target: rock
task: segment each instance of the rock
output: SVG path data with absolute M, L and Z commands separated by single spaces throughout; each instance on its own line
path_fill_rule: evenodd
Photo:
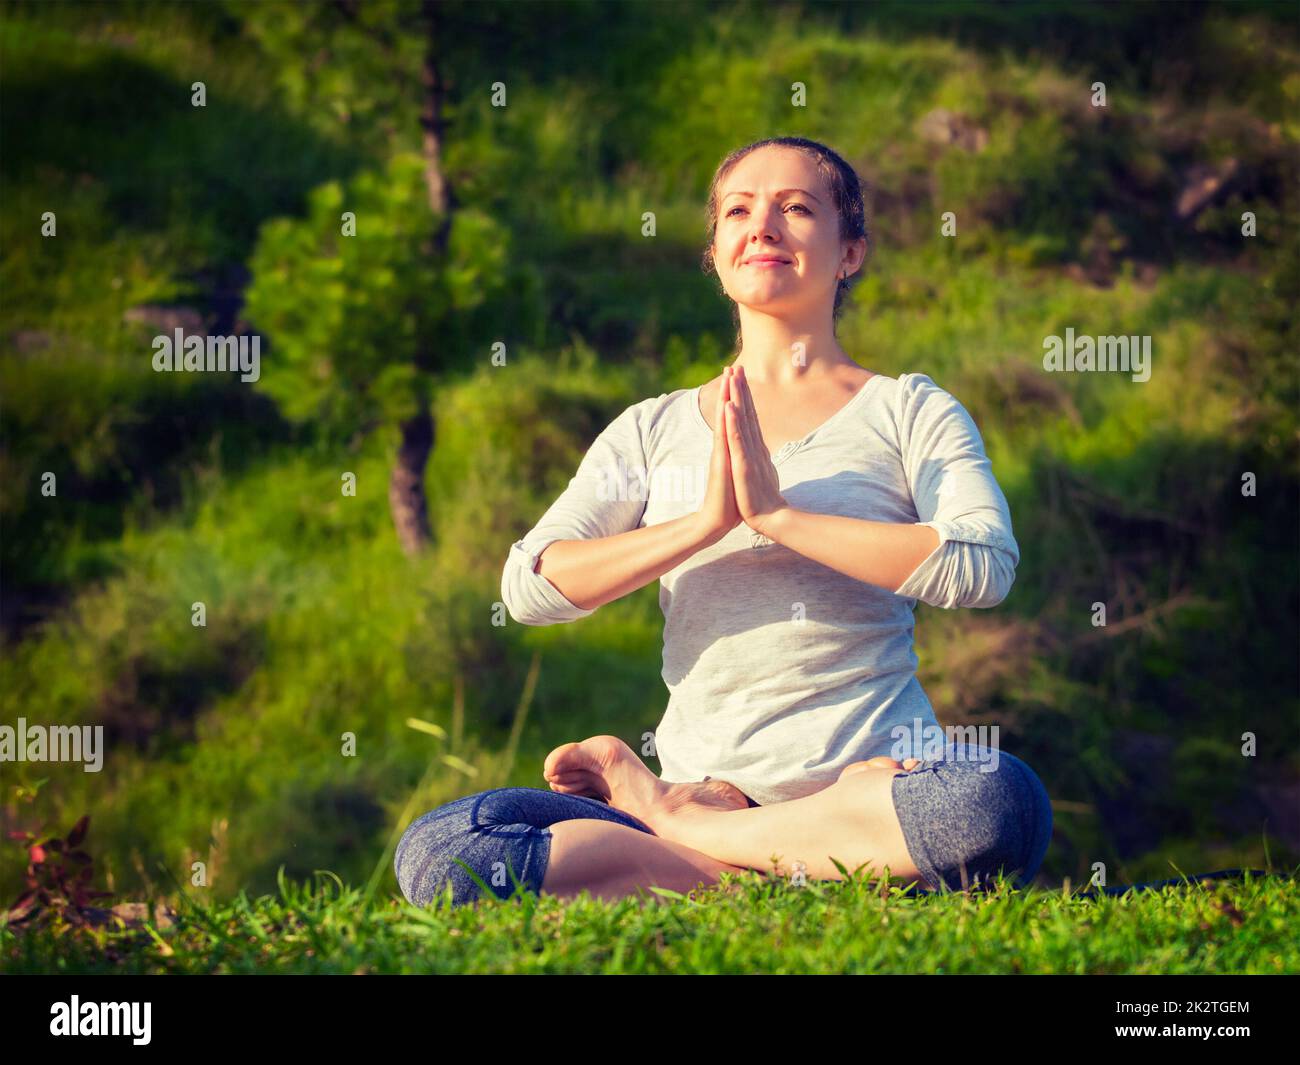
M 131 323 L 143 323 L 162 333 L 170 334 L 179 328 L 187 335 L 201 334 L 206 330 L 202 314 L 195 308 L 184 306 L 168 306 L 147 304 L 128 308 L 123 315 L 124 321 Z
M 148 905 L 144 903 L 124 903 L 114 906 L 110 911 L 112 915 L 119 918 L 127 925 L 134 926 L 150 921 Z M 156 928 L 161 929 L 172 927 L 175 923 L 176 914 L 160 902 L 155 905 L 153 917 L 153 923 Z
M 988 145 L 989 133 L 965 116 L 950 111 L 944 108 L 936 108 L 921 118 L 917 126 L 917 133 L 925 140 L 947 146 L 955 146 L 975 153 L 982 150 Z
M 1198 163 L 1189 168 L 1184 175 L 1183 184 L 1176 205 L 1176 214 L 1181 220 L 1191 219 L 1217 197 L 1237 174 L 1240 168 L 1239 162 L 1234 156 L 1215 164 Z
M 1117 265 L 1117 257 L 1126 249 L 1127 241 L 1106 212 L 1100 212 L 1094 216 L 1089 231 L 1082 240 L 1080 249 L 1086 278 L 1094 286 L 1108 288 L 1113 286 Z
M 12 334 L 12 340 L 18 353 L 25 355 L 44 350 L 50 346 L 51 338 L 49 334 L 38 330 L 24 330 Z
M 70 920 L 79 921 L 90 928 L 138 928 L 150 920 L 147 903 L 124 903 L 108 908 L 84 905 L 78 908 L 68 907 L 65 911 Z M 30 909 L 20 908 L 10 910 L 0 916 L 0 924 L 7 924 L 12 928 L 38 927 L 48 911 L 37 905 Z M 152 920 L 154 927 L 160 930 L 173 927 L 176 923 L 177 914 L 160 902 L 156 904 Z
M 1160 268 L 1153 262 L 1136 262 L 1134 272 L 1134 281 L 1138 287 L 1149 290 L 1155 286 L 1160 276 Z

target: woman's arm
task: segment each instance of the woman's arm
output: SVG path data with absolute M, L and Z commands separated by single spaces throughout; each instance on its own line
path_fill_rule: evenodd
M 677 519 L 594 540 L 561 540 L 553 542 L 540 554 L 537 572 L 548 579 L 566 599 L 580 609 L 591 610 L 626 595 L 660 577 L 702 548 L 717 542 L 722 537 L 708 532 L 697 512 Z
M 644 470 L 645 458 L 637 416 L 644 403 L 630 408 L 605 430 L 591 448 L 565 492 L 533 531 L 513 546 L 503 574 L 502 595 L 512 617 L 524 624 L 545 624 L 575 620 L 655 580 L 704 547 L 717 543 L 741 522 L 732 484 L 729 449 L 722 427 L 722 408 L 731 391 L 725 374 L 716 400 L 714 442 L 703 501 L 697 512 L 650 526 L 636 527 L 644 513 L 645 501 L 621 498 L 609 489 L 617 463 Z
M 941 538 L 933 528 L 926 525 L 886 523 L 804 511 L 788 506 L 773 513 L 758 531 L 775 542 L 849 576 L 893 592 L 897 590 L 940 545 Z
M 729 366 L 724 371 L 716 399 L 713 444 L 704 497 L 698 512 L 660 524 L 594 540 L 562 540 L 550 545 L 541 554 L 539 571 L 558 587 L 570 602 L 581 609 L 593 609 L 641 587 L 670 570 L 702 548 L 718 542 L 741 522 L 732 483 L 729 447 L 724 429 L 723 408 L 732 395 Z
M 777 475 L 761 436 L 750 393 L 742 378 L 734 405 L 728 404 L 728 433 L 737 497 L 745 523 L 773 541 L 854 578 L 942 608 L 996 606 L 1012 585 L 1020 552 L 1012 534 L 1008 505 L 993 475 L 977 427 L 960 403 L 923 374 L 909 374 L 901 385 L 898 412 L 901 458 L 920 522 L 899 525 L 793 509 L 779 492 Z

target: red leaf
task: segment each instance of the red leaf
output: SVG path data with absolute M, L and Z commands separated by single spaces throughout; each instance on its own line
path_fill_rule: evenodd
M 81 817 L 68 835 L 67 840 L 69 846 L 76 848 L 85 837 L 88 828 L 89 816 L 87 813 Z
M 30 837 L 31 834 L 25 831 L 10 830 L 7 834 L 8 838 L 15 840 L 27 841 Z

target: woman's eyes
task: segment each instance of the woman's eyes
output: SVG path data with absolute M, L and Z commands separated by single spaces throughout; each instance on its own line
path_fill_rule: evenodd
M 797 207 L 805 213 L 811 214 L 811 211 L 801 204 L 797 203 L 792 203 L 786 206 Z M 728 211 L 726 215 L 729 218 L 735 210 L 740 210 L 744 208 L 738 205 Z

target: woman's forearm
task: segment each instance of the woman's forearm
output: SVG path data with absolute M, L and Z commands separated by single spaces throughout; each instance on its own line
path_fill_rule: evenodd
M 537 571 L 574 605 L 582 609 L 593 609 L 623 596 L 658 578 L 704 547 L 722 538 L 706 531 L 697 513 L 666 522 L 646 526 L 611 536 L 585 540 L 558 540 L 549 545 L 540 556 Z
M 768 538 L 804 556 L 854 578 L 895 592 L 940 544 L 940 536 L 934 529 L 925 525 L 888 523 L 803 511 L 789 506 L 777 512 L 764 522 L 763 532 Z

